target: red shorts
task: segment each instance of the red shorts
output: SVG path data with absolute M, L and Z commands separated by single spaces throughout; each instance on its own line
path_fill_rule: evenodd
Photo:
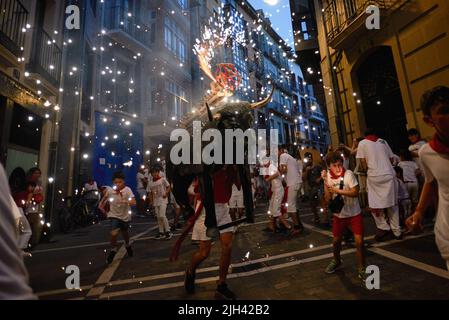
M 335 216 L 333 218 L 333 235 L 335 238 L 339 238 L 343 236 L 342 235 L 345 229 L 349 227 L 355 235 L 363 235 L 363 220 L 362 213 L 358 215 L 353 217 L 345 218 L 339 218 Z

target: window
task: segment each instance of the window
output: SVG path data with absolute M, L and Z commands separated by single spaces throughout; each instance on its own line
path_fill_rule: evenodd
M 165 47 L 173 53 L 182 63 L 186 63 L 186 37 L 184 33 L 178 25 L 174 21 L 167 17 L 165 17 L 165 25 L 164 29 L 165 41 Z
M 302 21 L 301 24 L 301 28 L 303 32 L 306 32 L 307 30 L 307 23 L 304 21 Z
M 177 0 L 178 5 L 182 8 L 181 9 L 185 10 L 187 9 L 188 1 L 189 0 Z
M 90 3 L 94 16 L 96 16 L 97 6 L 97 0 L 90 0 Z
M 186 111 L 188 102 L 186 98 L 186 94 L 185 89 L 173 82 L 174 81 L 166 80 L 166 88 L 168 99 L 169 116 L 171 117 L 174 116 L 179 119 Z

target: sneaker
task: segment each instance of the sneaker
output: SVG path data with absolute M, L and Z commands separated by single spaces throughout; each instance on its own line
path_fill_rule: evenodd
M 165 240 L 169 240 L 173 238 L 173 233 L 169 232 L 168 231 L 165 235 Z
M 107 264 L 111 264 L 113 261 L 116 254 L 116 251 L 113 250 L 112 249 L 108 255 L 107 260 Z
M 377 230 L 375 237 L 376 242 L 380 242 L 385 241 L 388 236 L 390 235 L 390 231 L 382 230 Z
M 184 286 L 187 293 L 192 294 L 195 292 L 195 273 L 190 273 L 189 269 L 186 269 L 185 273 Z
M 32 256 L 33 255 L 29 252 L 22 250 L 22 254 L 23 258 L 31 258 Z
M 164 238 L 164 234 L 163 233 L 159 233 L 152 239 L 157 240 L 162 240 L 160 239 Z
M 172 225 L 170 229 L 171 232 L 175 232 L 177 228 L 176 227 L 175 225 Z
M 339 263 L 338 263 L 334 260 L 332 260 L 324 271 L 328 274 L 332 274 L 340 268 L 342 264 L 341 262 Z
M 399 240 L 397 241 L 403 240 L 403 236 L 402 232 L 399 236 L 393 235 L 394 239 Z
M 131 246 L 127 246 L 129 247 L 126 247 L 126 250 L 129 257 L 133 257 L 134 252 L 133 251 L 133 250 Z
M 226 283 L 223 283 L 218 285 L 215 293 L 215 298 L 219 300 L 236 300 L 237 298 L 235 294 L 231 291 L 228 288 Z

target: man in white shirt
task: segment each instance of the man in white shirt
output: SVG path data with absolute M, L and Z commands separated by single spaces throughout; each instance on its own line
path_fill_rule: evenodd
M 395 172 L 392 165 L 393 159 L 393 152 L 386 141 L 378 138 L 372 130 L 367 130 L 365 139 L 358 144 L 357 158 L 360 159 L 362 170 L 367 171 L 368 178 L 367 179 L 368 202 L 378 229 L 376 237 L 376 241 L 382 241 L 391 231 L 396 239 L 400 239 L 402 237 L 399 220 L 399 209 L 396 196 L 397 192 L 397 182 L 395 178 Z M 384 210 L 389 218 L 389 224 L 384 215 Z
M 301 187 L 302 178 L 298 164 L 297 160 L 287 153 L 285 146 L 280 146 L 279 148 L 280 162 L 279 160 L 280 168 L 280 172 L 283 177 L 287 185 L 286 191 L 287 193 L 287 212 L 291 218 L 294 224 L 294 228 L 293 233 L 298 233 L 303 231 L 304 229 L 300 220 L 299 214 L 299 210 L 297 208 L 297 204 L 298 192 Z
M 425 93 L 422 99 L 421 108 L 424 114 L 424 121 L 435 130 L 435 136 L 431 141 L 420 149 L 419 154 L 422 164 L 423 172 L 426 180 L 419 203 L 414 214 L 407 221 L 407 225 L 409 229 L 422 229 L 422 224 L 426 210 L 435 205 L 435 195 L 438 195 L 438 205 L 437 216 L 435 226 L 435 237 L 438 248 L 442 257 L 446 262 L 449 271 L 449 87 L 437 87 Z
M 147 192 L 148 178 L 145 174 L 145 166 L 142 165 L 139 169 L 137 174 L 136 176 L 137 190 L 138 196 L 136 200 L 137 204 L 137 211 L 138 215 L 142 215 L 141 216 L 145 214 L 145 207 Z
M 11 204 L 11 197 L 7 179 L 3 168 L 0 164 L 0 300 L 32 300 L 36 299 L 31 288 L 28 284 L 28 274 L 24 264 L 21 252 L 18 246 L 18 241 L 16 231 L 16 225 Z

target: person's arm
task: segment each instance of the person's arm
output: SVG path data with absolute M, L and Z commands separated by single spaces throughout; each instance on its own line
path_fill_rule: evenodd
M 433 196 L 438 193 L 438 186 L 435 180 L 434 181 L 425 183 L 422 192 L 419 202 L 415 211 L 413 215 L 406 220 L 406 224 L 409 230 L 417 231 L 422 230 L 423 226 L 422 225 L 423 220 L 426 210 L 433 205 Z
M 274 173 L 276 174 L 271 175 L 266 178 L 265 179 L 266 182 L 270 182 L 280 176 L 280 173 L 278 172 Z
M 362 170 L 358 170 L 362 172 L 366 172 L 368 171 L 368 167 L 367 162 L 365 158 L 360 158 L 360 169 Z
M 330 187 L 328 184 L 327 175 L 327 171 L 323 170 L 321 174 L 321 176 L 324 182 L 324 200 L 327 204 L 332 198 L 332 194 L 330 191 Z
M 283 174 L 287 174 L 288 170 L 287 165 L 281 164 L 279 168 L 280 173 Z
M 166 189 L 166 192 L 163 196 L 164 199 L 168 197 L 170 195 L 171 189 L 170 183 L 169 185 L 167 181 Z
M 339 187 L 332 187 L 332 191 L 337 194 L 348 197 L 355 198 L 359 196 L 359 187 L 358 185 L 354 187 L 349 189 L 350 190 L 340 190 Z

